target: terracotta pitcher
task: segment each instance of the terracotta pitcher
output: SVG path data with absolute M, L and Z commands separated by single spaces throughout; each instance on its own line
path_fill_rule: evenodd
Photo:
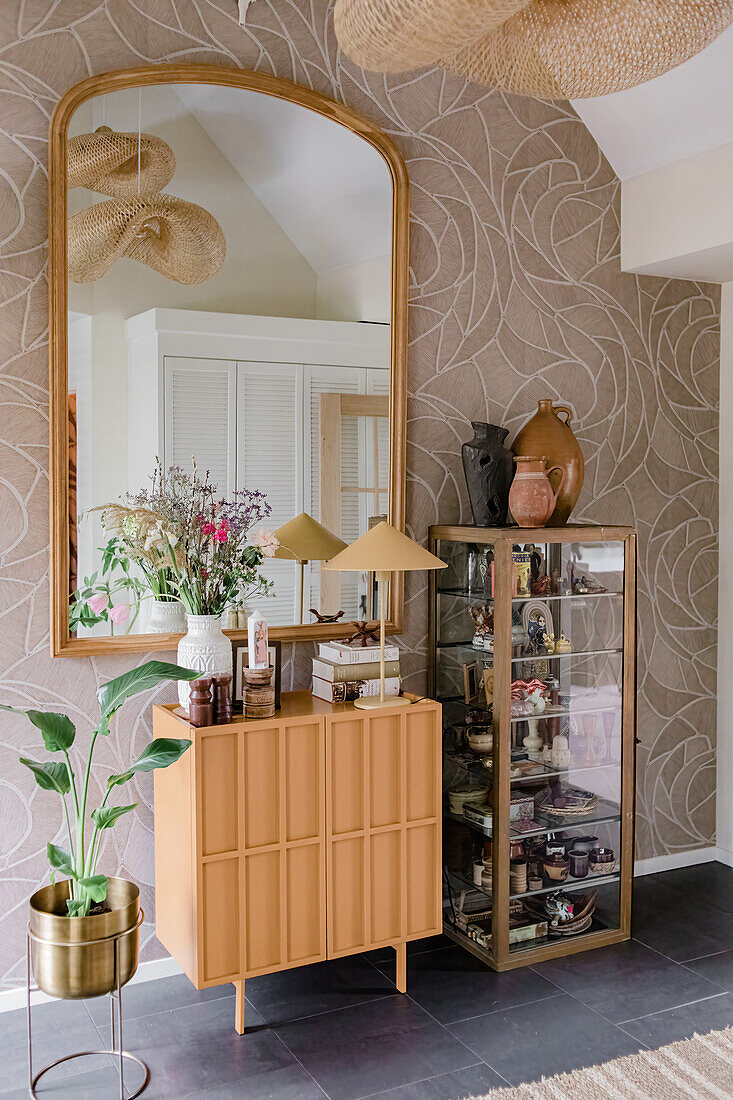
M 521 527 L 540 527 L 546 525 L 555 508 L 559 491 L 553 490 L 549 477 L 549 473 L 558 472 L 561 478 L 560 487 L 562 487 L 564 473 L 560 467 L 553 467 L 547 471 L 545 457 L 515 455 L 516 473 L 509 494 L 509 506 L 516 523 Z
M 520 430 L 511 447 L 516 456 L 545 456 L 549 467 L 561 469 L 561 478 L 551 479 L 553 487 L 557 492 L 557 501 L 553 512 L 547 522 L 549 526 L 558 526 L 566 523 L 581 492 L 584 476 L 584 462 L 581 449 L 569 425 L 573 414 L 569 407 L 562 405 L 554 405 L 550 398 L 538 401 L 538 411 Z M 565 421 L 560 417 L 565 414 Z

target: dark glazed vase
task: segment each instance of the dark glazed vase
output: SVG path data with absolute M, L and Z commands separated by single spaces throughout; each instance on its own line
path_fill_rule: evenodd
M 474 523 L 478 526 L 502 526 L 507 524 L 509 491 L 515 471 L 512 452 L 504 444 L 509 431 L 502 427 L 480 422 L 472 422 L 474 437 L 462 445 L 462 458 Z

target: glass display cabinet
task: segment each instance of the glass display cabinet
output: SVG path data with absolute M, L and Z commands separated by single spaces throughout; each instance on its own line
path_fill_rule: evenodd
M 443 926 L 447 935 L 499 971 L 629 939 L 632 883 L 635 733 L 635 532 L 629 527 L 580 526 L 533 529 L 436 526 L 430 530 L 430 549 L 449 566 L 430 576 L 430 695 L 443 704 L 444 872 Z

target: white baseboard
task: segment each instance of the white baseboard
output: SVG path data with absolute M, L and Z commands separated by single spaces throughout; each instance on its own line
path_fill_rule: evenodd
M 685 850 L 680 852 L 635 861 L 634 870 L 635 878 L 664 871 L 717 861 L 733 868 L 733 852 L 716 847 L 708 847 L 699 849 Z M 183 973 L 180 967 L 170 956 L 140 963 L 137 971 L 130 984 L 136 984 Z M 26 991 L 24 987 L 0 991 L 0 1013 L 25 1007 L 26 1003 Z M 33 1005 L 42 1004 L 55 999 L 39 992 L 33 995 Z
M 129 984 L 136 984 L 167 977 L 182 974 L 181 967 L 170 957 L 151 960 L 140 963 L 136 973 Z M 25 986 L 0 992 L 0 1013 L 26 1007 L 27 1001 L 27 995 Z M 49 1002 L 55 999 L 39 991 L 33 994 L 33 1006 Z
M 635 861 L 634 868 L 634 876 L 638 877 L 665 871 L 717 861 L 733 866 L 733 853 L 721 853 L 721 850 L 714 846 L 704 848 L 685 850 L 660 856 Z

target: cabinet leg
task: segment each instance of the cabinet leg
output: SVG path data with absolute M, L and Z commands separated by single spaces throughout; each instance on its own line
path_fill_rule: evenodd
M 245 1024 L 245 980 L 234 982 L 236 994 L 235 1009 L 235 1031 L 240 1035 L 244 1034 Z
M 407 989 L 407 947 L 406 942 L 395 946 L 396 958 L 396 987 L 399 992 L 406 993 Z

